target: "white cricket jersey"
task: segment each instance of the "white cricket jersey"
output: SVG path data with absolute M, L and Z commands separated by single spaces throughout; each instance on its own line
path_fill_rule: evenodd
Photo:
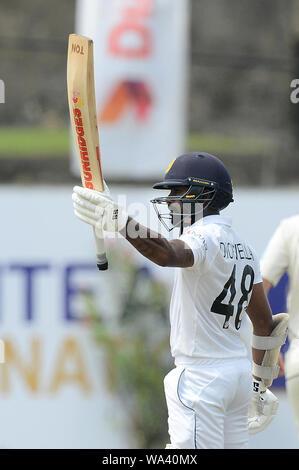
M 251 247 L 234 231 L 229 218 L 218 215 L 212 215 L 203 218 L 188 228 L 180 238 L 192 249 L 194 257 L 194 263 L 192 267 L 186 268 L 176 268 L 173 290 L 170 307 L 171 336 L 170 334 L 171 351 L 177 365 L 194 362 L 198 358 L 235 358 L 248 356 L 248 350 L 240 335 L 243 313 L 250 300 L 253 284 L 262 282 L 259 267 L 259 261 Z
M 290 317 L 288 326 L 289 330 L 289 334 L 291 338 L 295 337 L 299 338 L 299 214 L 282 220 L 272 237 L 262 258 L 261 263 L 261 268 L 262 276 L 269 281 L 274 286 L 277 284 L 283 274 L 287 272 L 289 276 L 289 290 L 287 300 L 288 313 Z

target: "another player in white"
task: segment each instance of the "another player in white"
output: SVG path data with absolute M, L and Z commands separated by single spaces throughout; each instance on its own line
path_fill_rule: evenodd
M 75 213 L 80 219 L 94 226 L 97 230 L 118 231 L 143 255 L 160 266 L 170 266 L 175 268 L 175 279 L 170 308 L 171 335 L 170 340 L 175 367 L 165 378 L 165 392 L 169 416 L 168 423 L 171 443 L 166 447 L 191 449 L 246 448 L 248 441 L 248 410 L 251 399 L 249 426 L 254 433 L 264 428 L 274 416 L 277 408 L 277 400 L 267 388 L 277 374 L 277 360 L 281 345 L 284 341 L 288 316 L 284 314 L 273 316 L 264 292 L 257 255 L 247 242 L 235 232 L 229 219 L 219 214 L 233 199 L 231 179 L 222 162 L 217 158 L 209 154 L 199 152 L 181 155 L 169 165 L 163 182 L 155 184 L 153 188 L 170 190 L 170 195 L 152 200 L 161 221 L 181 228 L 181 237 L 170 241 L 130 218 L 123 208 L 113 202 L 108 192 L 102 194 L 78 187 L 74 187 L 73 198 Z M 253 324 L 252 351 L 254 380 L 252 380 L 252 364 L 246 339 L 249 322 L 245 310 Z M 129 229 L 133 224 L 138 230 L 138 236 L 132 236 Z M 168 209 L 163 213 L 159 208 L 164 206 Z
M 284 368 L 286 383 L 286 388 L 288 397 L 296 424 L 298 435 L 299 437 L 299 215 L 295 215 L 281 221 L 270 241 L 261 262 L 261 269 L 265 291 L 268 292 L 271 287 L 276 285 L 284 273 L 287 272 L 289 277 L 289 289 L 287 301 L 290 318 L 289 325 L 289 338 L 290 344 L 285 356 L 285 361 Z

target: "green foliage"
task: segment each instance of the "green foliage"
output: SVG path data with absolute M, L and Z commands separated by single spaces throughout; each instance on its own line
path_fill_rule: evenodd
M 164 448 L 168 440 L 167 425 L 167 409 L 164 395 L 163 382 L 164 377 L 172 367 L 172 362 L 169 351 L 169 329 L 168 316 L 169 294 L 168 285 L 157 281 L 150 270 L 146 267 L 137 265 L 133 258 L 129 258 L 120 262 L 120 253 L 110 256 L 110 274 L 113 281 L 113 293 L 119 297 L 119 309 L 116 322 L 105 316 L 104 305 L 96 306 L 92 295 L 87 295 L 88 311 L 91 317 L 95 341 L 105 352 L 107 384 L 110 390 L 118 396 L 127 412 L 131 426 L 131 430 L 139 448 L 151 449 L 158 448 Z

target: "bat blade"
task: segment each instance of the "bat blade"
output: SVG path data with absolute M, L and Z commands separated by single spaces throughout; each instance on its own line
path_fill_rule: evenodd
M 94 65 L 93 42 L 91 39 L 77 34 L 69 34 L 67 66 L 67 82 L 68 98 L 70 117 L 75 144 L 78 156 L 82 183 L 84 187 L 99 191 L 104 191 L 104 185 L 102 172 L 98 130 L 94 80 Z M 108 268 L 103 239 L 95 236 L 97 251 L 97 265 L 100 270 L 104 270 Z

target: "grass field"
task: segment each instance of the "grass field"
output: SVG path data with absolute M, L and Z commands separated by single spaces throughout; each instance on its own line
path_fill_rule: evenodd
M 69 152 L 70 142 L 70 135 L 68 129 L 55 129 L 33 128 L 26 128 L 2 127 L 0 130 L 0 157 L 25 157 L 40 158 L 44 156 L 58 157 L 67 156 Z
M 37 128 L 26 128 L 2 127 L 0 130 L 0 157 L 33 158 L 51 157 L 56 158 L 68 156 L 70 148 L 70 134 L 68 128 L 57 129 Z M 198 134 L 194 133 L 189 135 L 187 146 L 189 151 L 203 150 L 217 154 L 244 155 L 248 156 L 262 153 L 265 154 L 272 151 L 273 144 L 270 140 L 259 138 L 246 138 L 234 137 L 216 134 Z

